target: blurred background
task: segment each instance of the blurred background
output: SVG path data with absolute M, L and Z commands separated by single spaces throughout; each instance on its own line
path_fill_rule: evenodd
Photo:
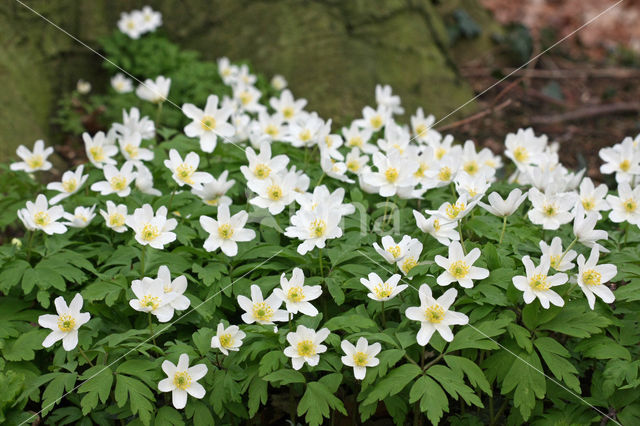
M 451 115 L 453 111 L 616 2 L 604 0 L 258 0 L 178 0 L 154 1 L 110 0 L 20 0 L 91 47 L 100 48 L 100 39 L 114 33 L 121 12 L 149 5 L 163 13 L 162 32 L 181 47 L 197 51 L 202 59 L 214 60 L 222 56 L 249 63 L 254 71 L 268 76 L 283 74 L 295 96 L 309 99 L 308 108 L 340 125 L 360 116 L 363 106 L 375 104 L 375 84 L 390 84 L 403 101 L 405 123 L 420 105 L 438 119 L 447 116 L 437 127 L 463 141 L 468 137 L 500 153 L 505 134 L 529 126 L 561 143 L 561 159 L 569 167 L 587 167 L 589 176 L 598 178 L 597 148 L 621 141 L 624 136 L 639 133 L 640 89 L 640 0 L 625 0 L 576 34 Z M 17 146 L 40 138 L 71 153 L 78 135 L 71 135 L 56 122 L 61 99 L 75 89 L 79 78 L 91 83 L 93 92 L 107 91 L 110 75 L 101 58 L 16 1 L 4 0 L 0 4 L 0 162 L 13 158 Z M 94 132 L 102 126 L 99 109 L 84 117 L 85 130 Z

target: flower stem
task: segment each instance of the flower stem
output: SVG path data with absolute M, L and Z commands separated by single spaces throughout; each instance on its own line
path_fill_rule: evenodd
M 156 346 L 157 346 L 155 339 L 155 335 L 154 335 L 152 319 L 151 312 L 148 312 L 148 320 L 150 333 L 152 341 L 155 347 Z
M 79 352 L 89 364 L 93 367 L 94 365 L 80 346 L 78 346 Z
M 565 256 L 569 251 L 576 243 L 578 241 L 577 236 L 569 245 L 563 253 L 558 261 L 558 265 L 560 265 L 562 261 Z
M 34 233 L 35 235 L 35 231 L 31 230 L 28 231 L 29 235 L 27 242 L 27 260 L 30 260 L 31 254 L 31 249 Z
M 387 214 L 388 208 L 389 197 L 387 197 L 385 201 L 384 211 L 383 220 L 383 224 L 386 223 L 387 218 Z
M 159 102 L 158 105 L 156 113 L 155 126 L 156 131 L 159 129 L 160 125 L 160 121 L 162 113 L 163 103 L 164 102 Z
M 319 184 L 322 182 L 325 175 L 324 171 L 323 173 L 318 180 L 315 186 L 321 185 Z
M 171 210 L 172 202 L 174 198 L 175 194 L 175 187 L 171 193 L 170 199 L 168 203 L 167 212 L 169 214 L 171 214 Z
M 462 221 L 460 218 L 458 221 L 458 230 L 460 239 L 460 243 L 464 254 L 466 255 L 466 251 L 465 247 L 464 242 L 462 231 Z
M 320 274 L 323 278 L 324 277 L 323 268 L 323 253 L 322 249 L 319 249 L 319 262 Z
M 504 216 L 503 220 L 503 224 L 501 233 L 499 241 L 499 245 L 500 244 L 502 243 L 506 228 L 507 222 L 507 216 Z
M 144 245 L 142 248 L 141 259 L 140 257 L 141 263 L 141 277 L 144 277 L 145 271 L 145 261 L 146 257 L 147 245 Z
M 384 302 L 385 301 L 381 301 L 381 317 L 383 328 L 386 328 L 385 308 Z

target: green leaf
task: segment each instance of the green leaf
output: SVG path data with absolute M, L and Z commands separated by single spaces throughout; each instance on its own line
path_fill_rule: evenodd
M 422 370 L 417 366 L 413 364 L 404 364 L 390 371 L 383 379 L 379 381 L 361 404 L 367 405 L 384 399 L 388 396 L 394 395 L 400 392 L 417 376 L 422 373 Z
M 113 306 L 119 298 L 120 294 L 124 291 L 123 287 L 111 281 L 99 279 L 84 288 L 81 293 L 83 297 L 86 301 L 103 301 L 108 306 Z
M 267 381 L 275 384 L 278 386 L 286 385 L 292 383 L 305 383 L 305 377 L 299 372 L 294 370 L 288 369 L 281 369 L 267 375 L 263 379 Z
M 517 345 L 529 352 L 530 352 L 534 349 L 531 340 L 531 333 L 526 329 L 514 323 L 512 323 L 507 325 L 507 329 L 511 337 L 515 338 Z
M 444 360 L 454 371 L 458 371 L 465 374 L 472 385 L 478 387 L 483 391 L 491 396 L 492 394 L 491 388 L 481 368 L 474 362 L 469 359 L 463 357 L 451 355 L 445 355 Z
M 82 398 L 81 403 L 83 415 L 86 415 L 98 406 L 98 400 L 104 404 L 109 397 L 113 380 L 113 375 L 110 368 L 102 366 L 95 366 L 86 370 L 81 378 L 84 381 L 78 389 L 78 393 L 86 393 L 86 395 Z
M 54 408 L 62 399 L 63 394 L 66 392 L 71 392 L 76 382 L 77 374 L 75 373 L 56 373 L 58 374 L 48 385 L 43 393 L 42 400 L 42 416 L 44 416 Z
M 427 376 L 422 376 L 412 385 L 409 395 L 409 403 L 412 404 L 419 400 L 420 402 L 420 411 L 426 413 L 429 420 L 435 425 L 439 423 L 444 413 L 449 411 L 449 404 L 447 396 L 440 386 L 431 378 Z
M 330 294 L 337 305 L 342 305 L 345 300 L 345 295 L 337 280 L 333 278 L 329 277 L 325 279 L 325 283 Z
M 463 375 L 460 371 L 453 370 L 443 365 L 434 365 L 427 370 L 427 374 L 437 380 L 444 390 L 456 399 L 458 399 L 458 395 L 462 397 L 468 405 L 473 404 L 479 407 L 483 408 L 483 405 L 480 399 L 471 388 L 466 385 L 463 380 Z
M 216 333 L 215 331 L 206 327 L 204 327 L 199 329 L 199 330 L 192 334 L 192 338 L 197 349 L 200 354 L 204 355 L 211 351 L 211 342 L 212 338 Z
M 119 407 L 123 407 L 128 401 L 133 415 L 137 414 L 142 422 L 147 426 L 151 420 L 151 414 L 154 410 L 154 406 L 150 403 L 156 399 L 150 389 L 142 382 L 136 379 L 124 375 L 116 374 L 116 385 L 114 394 L 116 402 Z
M 578 371 L 568 359 L 571 356 L 564 346 L 555 340 L 549 337 L 540 337 L 533 342 L 550 370 L 557 379 L 565 382 L 568 387 L 572 389 L 577 393 L 581 393 L 579 378 L 577 377 Z
M 497 349 L 499 346 L 490 339 L 504 333 L 506 325 L 512 321 L 507 318 L 495 319 L 497 320 L 484 321 L 476 325 L 469 324 L 456 333 L 454 339 L 449 345 L 446 353 L 450 353 L 456 350 L 468 348 L 487 349 Z
M 260 406 L 266 404 L 268 399 L 268 383 L 261 378 L 256 376 L 251 382 L 249 386 L 248 393 L 248 401 L 249 415 L 252 419 L 257 412 Z
M 582 340 L 575 348 L 577 351 L 582 352 L 585 357 L 600 359 L 607 359 L 618 358 L 627 360 L 631 360 L 631 355 L 628 349 L 606 336 L 602 335 L 598 335 L 588 339 Z
M 523 351 L 516 354 L 519 357 L 514 360 L 512 365 L 502 384 L 502 389 L 501 393 L 505 395 L 515 389 L 514 397 L 514 407 L 519 408 L 522 416 L 526 421 L 530 416 L 532 411 L 536 404 L 536 398 L 543 398 L 546 392 L 546 381 L 540 360 L 536 352 L 529 353 Z
M 3 357 L 9 361 L 34 360 L 35 356 L 35 350 L 43 349 L 42 343 L 46 337 L 50 332 L 50 330 L 36 329 L 22 334 L 14 341 L 7 344 L 2 350 Z
M 341 400 L 337 398 L 327 386 L 321 382 L 311 382 L 307 384 L 306 390 L 302 398 L 298 403 L 297 412 L 298 416 L 305 415 L 305 419 L 308 424 L 317 426 L 323 423 L 323 418 L 329 418 L 332 409 L 335 409 L 344 415 L 348 415 Z
M 586 304 L 568 304 L 550 321 L 540 326 L 539 329 L 552 331 L 569 335 L 573 337 L 584 338 L 590 337 L 592 334 L 596 334 L 611 324 L 610 320 L 604 316 L 588 309 Z
M 6 294 L 13 287 L 17 285 L 21 281 L 26 270 L 31 268 L 30 264 L 25 261 L 20 259 L 16 259 L 6 264 L 2 269 L 0 273 L 0 287 Z
M 258 374 L 262 377 L 276 370 L 286 363 L 287 358 L 281 350 L 275 350 L 277 351 L 272 351 L 262 356 L 259 363 L 259 367 Z
M 347 314 L 334 317 L 327 321 L 324 326 L 328 328 L 332 331 L 337 330 L 342 330 L 353 333 L 368 329 L 377 328 L 377 324 L 371 319 L 361 315 L 355 314 Z
M 172 407 L 164 406 L 159 409 L 155 417 L 154 426 L 179 426 L 185 424 L 182 418 L 181 413 Z

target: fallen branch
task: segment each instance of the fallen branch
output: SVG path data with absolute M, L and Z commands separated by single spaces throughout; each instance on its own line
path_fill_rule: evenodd
M 477 120 L 492 113 L 499 111 L 505 108 L 512 103 L 512 99 L 508 99 L 494 107 L 489 108 L 466 118 L 441 127 L 437 128 L 438 131 L 442 131 L 447 130 L 464 125 Z
M 640 69 L 622 68 L 600 68 L 586 69 L 523 69 L 515 73 L 514 76 L 529 78 L 557 79 L 594 78 L 640 78 Z M 469 68 L 461 70 L 461 74 L 466 77 L 472 77 L 491 76 L 495 71 L 499 71 L 502 75 L 507 75 L 516 70 L 515 68 L 509 68 L 496 70 L 491 68 Z
M 618 103 L 603 105 L 589 106 L 581 108 L 561 114 L 557 114 L 549 116 L 542 116 L 532 117 L 530 121 L 535 124 L 549 124 L 560 123 L 568 121 L 580 120 L 592 117 L 617 113 L 621 113 L 640 112 L 640 102 L 621 102 L 623 103 Z

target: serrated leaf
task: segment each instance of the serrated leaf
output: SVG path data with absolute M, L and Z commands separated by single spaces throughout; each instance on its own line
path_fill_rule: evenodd
M 469 359 L 463 357 L 451 355 L 445 355 L 444 360 L 454 371 L 458 371 L 465 374 L 469 381 L 474 386 L 478 386 L 483 391 L 491 396 L 492 394 L 491 388 L 481 368 L 474 362 Z
M 297 412 L 298 416 L 305 415 L 305 419 L 308 424 L 317 426 L 323 423 L 323 418 L 329 418 L 332 409 L 335 409 L 344 415 L 348 415 L 343 404 L 326 385 L 320 382 L 311 382 L 307 384 L 306 390 L 302 398 L 298 403 Z
M 540 337 L 533 342 L 549 369 L 557 379 L 565 382 L 565 384 L 579 394 L 581 392 L 579 379 L 577 377 L 578 372 L 571 362 L 567 359 L 570 355 L 564 346 L 555 340 L 549 337 Z
M 114 394 L 116 402 L 119 407 L 123 407 L 128 402 L 129 402 L 132 413 L 139 416 L 140 420 L 147 426 L 150 422 L 152 413 L 155 407 L 150 403 L 156 399 L 150 389 L 142 382 L 136 379 L 124 375 L 116 374 L 116 385 Z
M 512 365 L 502 384 L 502 389 L 501 393 L 505 395 L 515 389 L 514 397 L 514 406 L 520 410 L 522 416 L 526 421 L 530 416 L 532 411 L 536 404 L 536 398 L 543 398 L 546 392 L 546 379 L 542 372 L 542 366 L 539 358 L 536 352 L 528 353 L 523 351 L 516 354 L 517 356 Z
M 479 397 L 475 394 L 473 390 L 464 383 L 462 373 L 444 366 L 445 365 L 434 365 L 427 370 L 427 374 L 437 380 L 442 387 L 446 392 L 457 400 L 459 395 L 464 399 L 467 404 L 473 404 L 479 407 L 484 408 L 484 407 Z
M 102 366 L 94 366 L 85 371 L 81 379 L 85 381 L 78 387 L 78 393 L 87 393 L 81 400 L 81 404 L 83 415 L 86 415 L 98 406 L 98 400 L 104 404 L 109 397 L 113 380 L 113 375 L 110 368 Z
M 421 376 L 412 386 L 409 394 L 410 398 L 408 402 L 412 404 L 420 400 L 420 411 L 427 414 L 428 419 L 436 426 L 441 419 L 444 413 L 449 411 L 449 404 L 447 396 L 440 386 L 431 378 L 427 376 Z
M 292 383 L 303 383 L 306 381 L 304 375 L 298 371 L 287 369 L 281 369 L 267 375 L 262 378 L 267 381 L 275 384 L 279 386 L 286 385 Z
M 413 364 L 404 364 L 392 370 L 375 385 L 362 404 L 367 405 L 382 400 L 388 396 L 397 394 L 417 376 L 422 373 L 422 370 L 417 366 Z

